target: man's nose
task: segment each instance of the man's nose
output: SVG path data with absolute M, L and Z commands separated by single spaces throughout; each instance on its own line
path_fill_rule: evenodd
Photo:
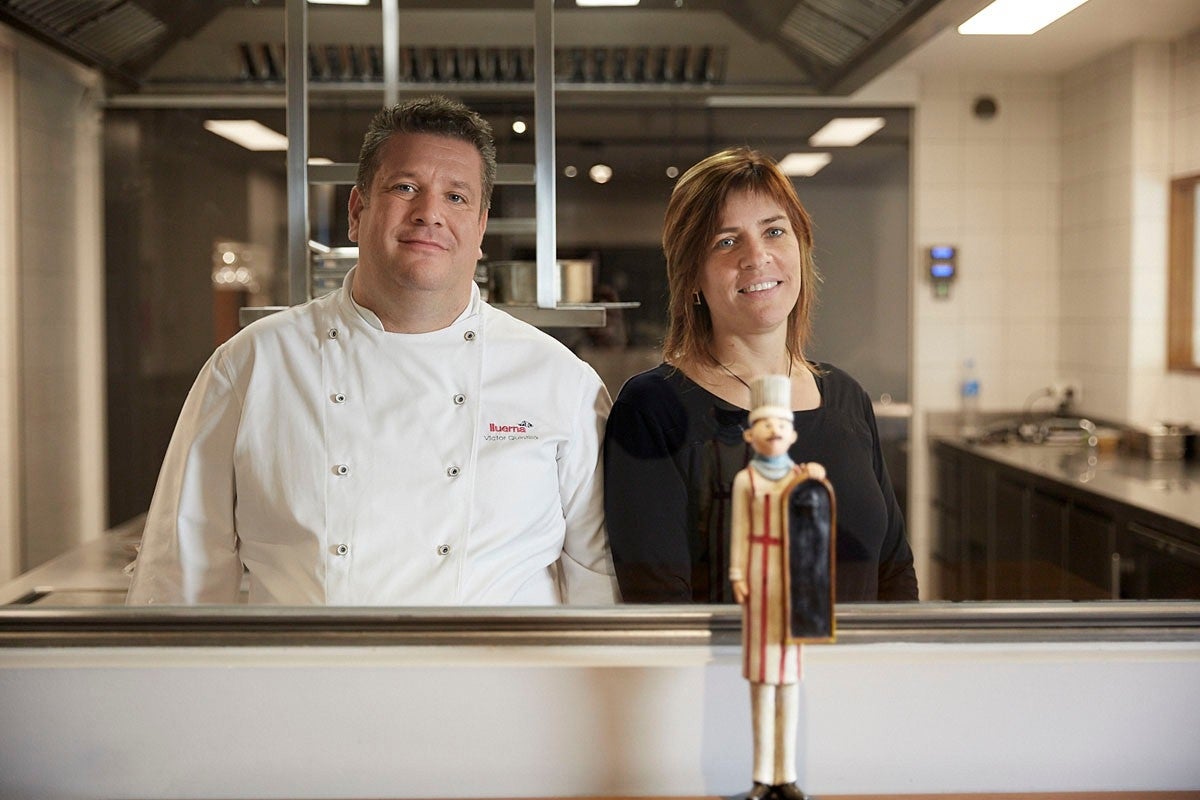
M 424 192 L 420 192 L 412 199 L 410 207 L 410 220 L 417 224 L 432 225 L 440 225 L 443 221 L 436 202 L 436 198 Z

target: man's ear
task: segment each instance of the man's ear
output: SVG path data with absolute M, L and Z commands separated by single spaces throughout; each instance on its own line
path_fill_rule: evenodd
M 365 204 L 356 184 L 351 190 L 348 203 L 348 237 L 350 241 L 358 243 L 358 227 L 359 217 Z
M 751 443 L 753 436 L 752 427 L 743 431 L 743 438 L 746 443 Z
M 789 439 L 788 444 L 789 447 L 794 444 L 798 439 L 798 434 L 793 428 L 790 433 L 788 439 Z

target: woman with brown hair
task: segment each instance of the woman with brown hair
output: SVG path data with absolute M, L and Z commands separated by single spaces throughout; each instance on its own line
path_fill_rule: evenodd
M 742 434 L 747 425 L 751 381 L 764 374 L 789 375 L 797 441 L 788 452 L 794 462 L 821 462 L 838 496 L 837 543 L 837 600 L 842 601 L 916 600 L 917 590 L 912 554 L 882 455 L 870 398 L 849 375 L 827 364 L 811 363 L 805 356 L 818 277 L 812 257 L 812 224 L 789 179 L 768 156 L 743 146 L 718 152 L 693 166 L 677 181 L 667 208 L 663 238 L 669 288 L 668 328 L 663 364 L 626 382 L 608 419 L 605 448 L 606 522 L 623 599 L 627 602 L 732 602 L 728 579 L 730 491 L 734 478 L 751 456 Z

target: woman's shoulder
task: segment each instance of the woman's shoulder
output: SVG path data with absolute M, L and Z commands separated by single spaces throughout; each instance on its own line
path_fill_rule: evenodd
M 641 407 L 652 407 L 667 403 L 678 404 L 680 392 L 680 382 L 683 378 L 682 374 L 674 367 L 665 362 L 652 369 L 636 374 L 625 381 L 618 394 L 616 402 L 634 405 Z
M 861 407 L 864 402 L 869 406 L 870 402 L 868 395 L 859 382 L 848 373 L 841 369 L 831 364 L 823 362 L 814 362 L 824 405 L 835 407 L 844 407 L 848 406 Z

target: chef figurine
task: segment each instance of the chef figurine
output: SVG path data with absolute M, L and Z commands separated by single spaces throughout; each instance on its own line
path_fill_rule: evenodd
M 787 452 L 796 439 L 791 408 L 791 379 L 785 375 L 768 375 L 752 381 L 750 426 L 743 436 L 755 452 L 748 466 L 739 472 L 733 484 L 729 577 L 735 598 L 743 607 L 743 675 L 750 681 L 754 738 L 753 787 L 745 797 L 755 800 L 801 800 L 807 797 L 797 785 L 795 762 L 798 722 L 801 641 L 831 641 L 833 637 L 833 495 L 822 464 L 795 464 Z

